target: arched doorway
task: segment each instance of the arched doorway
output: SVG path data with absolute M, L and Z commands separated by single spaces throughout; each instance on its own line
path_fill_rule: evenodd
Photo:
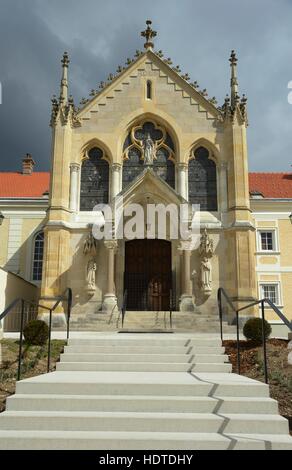
M 127 310 L 150 310 L 157 311 L 169 309 L 171 282 L 171 242 L 165 240 L 155 239 L 139 239 L 125 242 L 125 260 L 124 289 L 127 289 Z

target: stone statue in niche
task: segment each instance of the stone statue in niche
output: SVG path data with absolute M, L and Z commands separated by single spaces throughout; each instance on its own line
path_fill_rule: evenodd
M 201 256 L 210 257 L 212 257 L 214 252 L 213 241 L 209 236 L 206 229 L 204 229 L 204 231 L 201 237 L 199 251 Z
M 150 135 L 148 132 L 144 141 L 144 165 L 153 165 L 153 163 L 155 156 L 155 144 Z
M 205 257 L 201 259 L 201 287 L 204 293 L 207 293 L 212 291 L 212 286 L 211 288 L 212 280 L 212 269 L 210 261 L 207 257 Z
M 89 260 L 87 266 L 87 287 L 88 291 L 95 291 L 96 289 L 96 273 L 97 267 L 96 262 L 93 258 Z
M 213 240 L 209 236 L 206 229 L 205 229 L 201 237 L 199 251 L 201 259 L 200 262 L 200 287 L 202 292 L 206 294 L 211 293 L 212 289 L 212 267 L 210 259 L 213 257 L 214 251 Z
M 89 254 L 95 256 L 97 251 L 97 241 L 94 237 L 92 233 L 92 231 L 90 231 L 84 243 L 83 249 L 83 253 L 86 255 Z

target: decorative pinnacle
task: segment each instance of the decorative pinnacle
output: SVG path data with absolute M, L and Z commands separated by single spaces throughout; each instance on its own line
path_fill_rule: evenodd
M 238 59 L 237 58 L 234 50 L 232 50 L 231 53 L 229 60 L 231 68 L 231 79 L 230 83 L 231 89 L 231 107 L 233 107 L 237 104 L 236 98 L 238 91 L 237 69 L 237 63 Z
M 146 30 L 145 30 L 141 32 L 141 36 L 146 38 L 146 41 L 144 45 L 145 49 L 151 49 L 154 47 L 154 43 L 152 42 L 153 38 L 157 36 L 157 32 L 153 30 L 152 30 L 151 26 L 152 22 L 151 20 L 147 20 L 146 23 L 147 26 Z
M 60 89 L 60 96 L 59 100 L 61 104 L 67 104 L 68 98 L 68 67 L 70 60 L 67 52 L 64 52 L 61 62 L 62 66 L 62 75 Z

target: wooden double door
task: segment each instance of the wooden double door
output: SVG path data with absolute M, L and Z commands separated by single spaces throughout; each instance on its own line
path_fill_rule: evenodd
M 141 240 L 134 240 L 126 242 L 125 247 L 125 263 L 124 288 L 127 289 L 127 310 L 151 310 L 156 311 L 169 309 L 171 284 L 171 242 L 164 240 L 155 239 L 151 240 L 147 239 Z

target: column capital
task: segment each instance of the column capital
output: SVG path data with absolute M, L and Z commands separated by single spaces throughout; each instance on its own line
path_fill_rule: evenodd
M 120 163 L 114 163 L 111 165 L 112 171 L 116 171 L 119 172 L 121 170 L 122 166 Z
M 225 170 L 228 168 L 228 162 L 224 161 L 221 161 L 219 165 L 220 169 Z
M 177 162 L 177 164 L 176 164 L 178 169 L 181 171 L 186 171 L 188 168 L 188 162 Z
M 179 244 L 178 245 L 177 249 L 180 254 L 183 254 L 184 252 L 191 253 L 193 250 L 194 252 L 194 244 L 192 238 L 190 238 L 186 240 L 181 240 Z
M 70 164 L 70 170 L 73 172 L 74 171 L 78 172 L 80 168 L 81 165 L 79 164 L 81 163 L 73 162 L 71 163 Z
M 114 252 L 117 251 L 118 245 L 118 244 L 117 240 L 106 240 L 105 239 L 104 244 L 106 248 L 106 249 L 110 250 L 114 250 Z

